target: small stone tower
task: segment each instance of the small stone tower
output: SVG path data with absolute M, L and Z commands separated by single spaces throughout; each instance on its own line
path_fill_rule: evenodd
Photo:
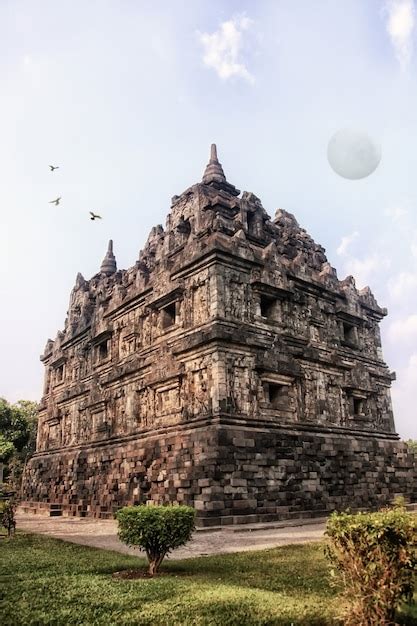
M 100 271 L 101 273 L 107 275 L 105 276 L 110 276 L 117 271 L 117 266 L 115 257 L 113 253 L 113 242 L 114 241 L 110 240 L 108 245 L 108 249 L 105 257 L 103 260 Z

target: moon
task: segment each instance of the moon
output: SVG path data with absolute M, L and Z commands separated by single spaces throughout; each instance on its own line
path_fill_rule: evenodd
M 330 165 L 335 172 L 344 178 L 354 180 L 365 178 L 374 172 L 378 166 L 381 160 L 381 149 L 379 145 L 364 132 L 352 129 L 345 128 L 338 131 L 332 136 L 328 144 L 327 153 L 328 160 Z

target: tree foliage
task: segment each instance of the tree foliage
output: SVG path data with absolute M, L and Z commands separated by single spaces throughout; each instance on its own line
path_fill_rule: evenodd
M 333 567 L 332 574 L 342 586 L 347 603 L 343 616 L 343 623 L 349 626 L 385 626 L 393 623 L 396 610 L 401 601 L 411 601 L 414 587 L 414 580 L 417 569 L 417 521 L 414 515 L 406 511 L 402 506 L 373 513 L 333 513 L 328 520 L 326 533 L 330 541 L 326 553 Z
M 148 572 L 150 576 L 154 576 L 166 555 L 174 549 L 184 544 L 190 539 L 195 526 L 195 510 L 191 507 L 180 505 L 169 505 L 165 506 L 155 505 L 142 505 L 121 508 L 115 515 L 119 525 L 118 536 L 123 542 L 130 546 L 136 546 L 145 551 L 148 559 L 149 567 Z
M 5 463 L 5 477 L 11 485 L 14 490 L 18 489 L 25 463 L 35 450 L 36 446 L 37 418 L 38 406 L 36 402 L 24 400 L 21 400 L 14 404 L 10 404 L 6 399 L 0 397 L 0 462 Z
M 16 527 L 15 514 L 16 508 L 16 504 L 10 500 L 0 501 L 0 523 L 7 531 L 9 538 L 14 534 Z
M 4 437 L 2 433 L 0 433 L 0 463 L 3 463 L 7 461 L 12 455 L 15 450 L 15 448 L 13 444 Z
M 416 455 L 417 455 L 417 440 L 407 439 L 405 442 L 413 453 Z

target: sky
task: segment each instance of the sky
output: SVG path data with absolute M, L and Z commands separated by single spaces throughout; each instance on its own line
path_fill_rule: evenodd
M 77 271 L 89 278 L 97 272 L 111 237 L 119 268 L 133 266 L 153 224 L 164 223 L 172 197 L 201 179 L 212 141 L 217 143 L 219 157 L 229 182 L 260 197 L 272 217 L 278 207 L 289 210 L 325 250 L 340 279 L 352 273 L 359 288 L 369 284 L 380 305 L 390 312 L 381 324 L 384 358 L 397 377 L 392 390 L 396 428 L 402 438 L 417 438 L 417 208 L 417 12 L 414 0 L 176 0 L 0 0 L 0 10 L 0 395 L 11 401 L 41 398 L 44 366 L 38 361 L 48 337 L 54 338 L 63 325 Z M 381 146 L 382 159 L 374 174 L 359 180 L 347 180 L 333 172 L 327 160 L 327 144 L 334 133 L 342 128 L 355 128 L 367 133 Z M 90 209 L 102 215 L 103 220 L 89 221 Z M 59 195 L 63 197 L 59 207 L 48 203 Z M 60 165 L 52 174 L 48 164 Z

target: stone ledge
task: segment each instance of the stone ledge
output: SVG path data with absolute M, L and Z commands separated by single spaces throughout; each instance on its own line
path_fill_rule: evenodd
M 288 528 L 312 525 L 325 524 L 329 516 L 330 512 L 325 515 L 320 515 L 314 516 L 309 512 L 305 512 L 306 517 L 300 516 L 294 516 L 290 519 L 284 519 L 272 521 L 267 521 L 251 522 L 248 518 L 237 523 L 212 525 L 208 526 L 196 526 L 196 532 L 201 533 L 205 533 L 221 531 L 228 533 L 252 532 L 284 528 Z M 30 502 L 21 502 L 17 509 L 17 515 L 25 515 L 30 514 L 45 517 L 54 517 L 58 516 L 67 517 L 72 517 L 72 515 L 66 515 L 62 509 L 62 505 L 55 505 L 46 503 Z M 417 511 L 417 502 L 406 504 L 406 509 L 411 512 Z M 113 519 L 113 514 L 108 513 L 100 516 L 100 519 Z M 52 515 L 54 506 L 61 507 L 58 514 Z M 253 516 L 235 516 L 238 517 L 263 517 L 258 515 Z M 366 509 L 355 509 L 351 512 L 358 512 Z M 49 512 L 47 506 L 51 507 Z M 220 518 L 221 521 L 227 518 Z
M 268 432 L 283 431 L 294 434 L 307 433 L 339 436 L 348 435 L 354 437 L 361 437 L 398 442 L 400 437 L 397 433 L 344 427 L 340 426 L 322 425 L 307 422 L 279 423 L 274 423 L 261 417 L 250 418 L 236 414 L 223 412 L 199 417 L 167 426 L 156 427 L 145 431 L 136 431 L 128 435 L 111 437 L 104 439 L 35 452 L 32 458 L 38 458 L 44 456 L 54 455 L 63 451 L 68 452 L 113 446 L 138 440 L 154 439 L 166 434 L 170 434 L 174 432 L 196 430 L 207 427 L 233 427 L 241 429 Z

